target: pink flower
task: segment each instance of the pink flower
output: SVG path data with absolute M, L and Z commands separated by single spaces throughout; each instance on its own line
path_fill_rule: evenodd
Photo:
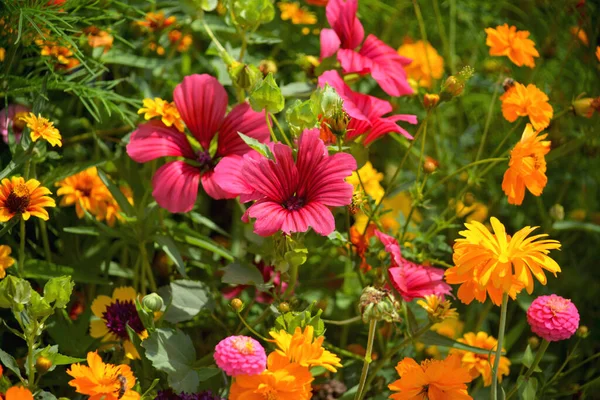
M 416 298 L 423 298 L 424 296 L 433 294 L 443 298 L 451 292 L 451 287 L 444 282 L 444 271 L 443 269 L 420 265 L 407 260 L 402 257 L 398 240 L 375 229 L 375 234 L 384 246 L 386 251 L 390 254 L 391 260 L 391 266 L 388 270 L 389 277 L 394 287 L 402 296 L 405 301 L 410 301 Z
M 320 34 L 321 50 L 321 59 L 329 57 L 337 53 L 337 58 L 345 73 L 371 74 L 385 92 L 392 96 L 400 96 L 414 93 L 407 81 L 407 76 L 404 66 L 410 64 L 412 60 L 401 56 L 392 48 L 373 35 L 369 35 L 358 52 L 356 50 L 364 39 L 364 29 L 357 17 L 358 0 L 330 0 L 326 8 L 326 14 L 328 22 L 333 29 L 323 29 Z
M 266 368 L 267 357 L 264 349 L 259 342 L 250 337 L 244 336 L 229 336 L 218 343 L 215 349 L 214 356 L 217 366 L 223 370 L 228 376 L 247 375 L 257 375 L 263 372 Z
M 31 110 L 27 107 L 17 104 L 10 104 L 7 108 L 0 110 L 0 133 L 4 142 L 8 144 L 8 140 L 9 128 L 12 127 L 12 131 L 14 135 L 15 142 L 20 142 L 21 134 L 26 125 L 23 120 L 21 122 L 20 117 L 28 114 Z
M 351 118 L 348 127 L 348 133 L 347 138 L 351 140 L 361 135 L 366 134 L 363 144 L 368 145 L 378 138 L 388 133 L 393 132 L 399 133 L 411 140 L 413 137 L 395 122 L 399 121 L 403 121 L 413 124 L 417 124 L 417 117 L 414 115 L 400 114 L 384 117 L 382 116 L 392 111 L 392 105 L 387 101 L 368 95 L 352 91 L 350 87 L 346 84 L 337 71 L 330 70 L 323 73 L 318 80 L 319 86 L 323 87 L 327 84 L 334 88 L 342 99 L 344 109 Z
M 256 265 L 262 274 L 264 283 L 271 283 L 275 286 L 265 293 L 257 290 L 254 298 L 258 303 L 265 304 L 269 304 L 273 303 L 275 293 L 282 295 L 287 288 L 287 283 L 282 281 L 280 272 L 276 272 L 274 266 L 266 266 L 262 261 Z M 239 296 L 243 290 L 250 286 L 246 285 L 236 285 L 238 286 L 228 287 L 222 291 L 223 297 L 229 300 Z
M 527 319 L 533 333 L 548 341 L 558 341 L 570 338 L 576 331 L 579 325 L 580 317 L 577 308 L 570 300 L 554 294 L 547 296 L 540 296 L 534 300 L 527 311 Z
M 257 200 L 246 212 L 243 219 L 256 218 L 254 232 L 262 236 L 268 236 L 280 231 L 289 234 L 293 232 L 306 232 L 310 226 L 318 233 L 325 236 L 331 233 L 335 228 L 334 216 L 328 207 L 344 206 L 351 203 L 353 187 L 344 181 L 356 168 L 356 161 L 350 154 L 338 153 L 330 156 L 325 145 L 319 137 L 319 129 L 311 129 L 303 132 L 298 141 L 298 153 L 295 161 L 291 148 L 280 143 L 270 144 L 275 161 L 251 153 L 246 155 L 241 169 L 236 169 L 232 162 L 220 164 L 217 168 L 217 173 L 229 173 L 231 177 L 224 185 L 225 190 L 241 194 L 247 199 Z
M 223 86 L 212 75 L 188 75 L 174 90 L 174 101 L 182 119 L 191 133 L 201 146 L 199 151 L 194 150 L 185 135 L 173 127 L 167 127 L 159 121 L 152 121 L 141 125 L 132 134 L 126 151 L 132 159 L 138 162 L 147 162 L 160 157 L 182 157 L 186 160 L 181 160 L 168 162 L 157 170 L 153 178 L 153 195 L 159 205 L 171 212 L 186 212 L 192 209 L 197 197 L 199 181 L 209 196 L 216 199 L 233 198 L 235 195 L 222 189 L 221 184 L 229 179 L 228 175 L 220 176 L 215 172 L 215 166 L 227 159 L 241 160 L 241 156 L 251 150 L 237 133 L 239 131 L 264 143 L 269 141 L 269 131 L 266 123 L 264 111 L 259 113 L 253 111 L 247 103 L 236 105 L 225 117 L 228 100 L 227 94 Z M 217 147 L 215 155 L 209 152 L 211 142 L 218 132 Z

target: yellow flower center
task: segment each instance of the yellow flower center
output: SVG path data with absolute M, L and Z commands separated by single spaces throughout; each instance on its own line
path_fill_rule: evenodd
M 253 343 L 249 340 L 245 338 L 236 338 L 233 342 L 233 344 L 236 349 L 239 353 L 247 355 L 251 355 L 254 354 L 254 348 Z
M 569 302 L 570 301 L 565 299 L 559 298 L 551 298 L 546 304 L 551 310 L 554 314 L 564 311 L 568 306 Z
M 10 212 L 14 214 L 19 214 L 25 212 L 30 202 L 30 193 L 25 183 L 15 185 L 7 198 L 5 203 Z

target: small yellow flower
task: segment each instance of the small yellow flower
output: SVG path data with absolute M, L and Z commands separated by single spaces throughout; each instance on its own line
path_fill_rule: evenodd
M 455 211 L 456 209 L 456 215 L 460 218 L 465 218 L 466 222 L 470 222 L 474 221 L 483 222 L 487 220 L 488 215 L 489 211 L 488 207 L 484 204 L 480 202 L 475 202 L 469 206 L 465 205 L 462 201 L 458 200 L 456 203 Z
M 161 121 L 168 127 L 174 126 L 181 132 L 183 132 L 185 128 L 184 124 L 174 102 L 168 102 L 157 97 L 153 99 L 147 98 L 143 100 L 143 107 L 138 110 L 138 114 L 144 114 L 144 119 L 149 120 L 155 117 L 161 117 Z
M 0 245 L 0 279 L 5 277 L 7 275 L 6 274 L 5 270 L 12 266 L 15 262 L 14 258 L 10 257 L 11 251 L 12 251 L 10 247 L 6 245 Z
M 381 200 L 385 192 L 380 183 L 384 178 L 384 174 L 376 170 L 370 162 L 368 162 L 357 171 L 352 172 L 352 175 L 345 180 L 354 186 L 355 191 L 359 191 L 362 192 L 364 187 L 364 192 L 378 202 Z
M 436 322 L 440 322 L 446 319 L 451 318 L 458 319 L 458 314 L 455 308 L 451 308 L 451 302 L 448 300 L 444 300 L 443 297 L 433 294 L 431 295 L 426 295 L 424 300 L 418 300 L 417 302 L 420 306 L 426 310 L 431 321 Z
M 298 25 L 299 24 L 311 25 L 316 23 L 317 19 L 315 15 L 311 12 L 305 9 L 295 2 L 294 3 L 280 2 L 278 5 L 281 12 L 281 19 L 285 21 L 286 20 L 291 20 L 292 24 Z
M 44 220 L 48 220 L 49 216 L 44 207 L 56 207 L 55 201 L 47 195 L 52 193 L 46 188 L 41 186 L 40 182 L 34 179 L 26 181 L 21 177 L 12 177 L 10 180 L 6 178 L 2 180 L 0 187 L 0 222 L 4 222 L 8 221 L 18 214 L 25 220 L 28 220 L 31 216 L 35 216 Z
M 27 116 L 21 117 L 22 120 L 26 122 L 27 126 L 30 130 L 30 136 L 32 141 L 35 142 L 40 138 L 49 142 L 53 147 L 57 145 L 62 148 L 62 138 L 59 131 L 54 126 L 52 122 L 38 114 L 38 116 L 30 112 Z

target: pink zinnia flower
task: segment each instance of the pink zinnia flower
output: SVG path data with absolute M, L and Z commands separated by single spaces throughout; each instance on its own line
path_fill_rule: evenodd
M 14 135 L 15 142 L 20 142 L 21 134 L 26 125 L 24 121 L 20 120 L 20 116 L 26 116 L 31 110 L 27 107 L 17 104 L 10 104 L 7 108 L 0 110 L 0 133 L 4 142 L 8 144 L 8 140 L 9 128 L 12 128 Z
M 281 295 L 286 291 L 288 284 L 282 281 L 280 272 L 277 272 L 273 266 L 267 266 L 262 261 L 256 265 L 262 274 L 264 284 L 265 283 L 272 283 L 274 287 L 269 290 L 270 291 L 263 292 L 256 289 L 254 298 L 258 303 L 265 304 L 271 304 L 274 300 L 274 294 L 277 293 Z M 238 286 L 228 287 L 222 291 L 223 297 L 229 300 L 239 296 L 249 285 L 236 285 Z
M 547 296 L 540 296 L 534 300 L 527 311 L 527 319 L 533 333 L 548 341 L 558 341 L 570 338 L 578 329 L 580 318 L 577 308 L 570 300 L 554 294 Z
M 344 72 L 349 73 L 370 74 L 385 92 L 392 96 L 400 96 L 414 93 L 409 84 L 404 66 L 410 64 L 412 60 L 401 56 L 392 48 L 372 34 L 367 37 L 358 52 L 356 50 L 364 39 L 364 29 L 357 16 L 358 0 L 330 0 L 326 8 L 326 14 L 328 22 L 333 29 L 323 29 L 320 34 L 321 52 L 321 59 L 337 54 L 337 58 L 341 65 Z
M 183 82 L 175 88 L 173 97 L 178 111 L 189 130 L 202 147 L 198 152 L 194 150 L 185 135 L 173 127 L 167 127 L 159 121 L 152 121 L 141 125 L 132 134 L 126 151 L 131 158 L 138 162 L 147 162 L 160 157 L 182 157 L 186 160 L 170 161 L 157 170 L 153 178 L 153 195 L 159 205 L 171 212 L 186 212 L 192 209 L 196 200 L 200 180 L 207 194 L 216 199 L 232 198 L 236 195 L 222 189 L 221 184 L 229 179 L 228 175 L 220 176 L 214 172 L 215 166 L 227 159 L 241 160 L 240 156 L 252 150 L 238 135 L 239 131 L 264 143 L 269 141 L 269 131 L 266 123 L 264 111 L 259 113 L 253 111 L 247 103 L 236 105 L 225 117 L 228 100 L 227 94 L 223 86 L 213 76 L 195 74 L 184 78 Z M 213 156 L 209 151 L 211 141 L 218 132 L 217 149 Z
M 392 132 L 399 133 L 409 139 L 413 138 L 407 131 L 396 123 L 398 121 L 403 121 L 413 124 L 417 124 L 417 117 L 414 115 L 400 114 L 384 117 L 382 116 L 392 111 L 392 106 L 389 102 L 370 95 L 355 92 L 346 84 L 337 71 L 330 70 L 323 73 L 318 80 L 319 86 L 323 87 L 328 84 L 335 89 L 343 101 L 343 107 L 346 112 L 351 118 L 347 128 L 348 130 L 347 138 L 351 140 L 361 135 L 366 134 L 363 144 L 368 145 L 378 138 L 388 133 Z
M 444 282 L 444 269 L 420 265 L 407 260 L 402 257 L 400 247 L 398 241 L 393 237 L 383 233 L 379 230 L 375 230 L 375 234 L 384 246 L 386 251 L 390 254 L 391 260 L 391 266 L 388 270 L 389 277 L 394 287 L 402 296 L 405 301 L 410 301 L 416 298 L 423 298 L 424 296 L 433 294 L 443 298 L 451 292 L 451 287 Z
M 215 349 L 214 358 L 217 365 L 221 369 L 229 376 L 246 375 L 257 375 L 263 372 L 266 368 L 267 357 L 264 349 L 259 342 L 250 337 L 244 336 L 229 336 L 218 343 Z
M 280 143 L 270 144 L 275 160 L 270 160 L 252 153 L 246 155 L 241 169 L 237 168 L 233 160 L 227 163 L 222 162 L 217 168 L 217 173 L 227 174 L 231 177 L 224 185 L 225 190 L 241 194 L 247 199 L 257 200 L 246 212 L 243 219 L 256 218 L 254 232 L 262 236 L 268 236 L 280 231 L 289 234 L 293 232 L 305 232 L 310 227 L 323 236 L 330 234 L 335 228 L 334 216 L 328 207 L 344 206 L 351 203 L 353 187 L 344 181 L 356 168 L 356 161 L 350 154 L 338 153 L 330 156 L 324 143 L 319 137 L 319 129 L 311 129 L 303 132 L 298 141 L 298 151 L 295 161 L 291 148 Z

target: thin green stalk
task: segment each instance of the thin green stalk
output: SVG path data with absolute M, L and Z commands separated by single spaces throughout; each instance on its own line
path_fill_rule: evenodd
M 413 5 L 417 19 L 420 31 L 421 38 L 425 46 L 427 46 L 428 42 L 425 26 L 424 20 L 419 6 L 417 0 L 412 0 Z M 425 53 L 428 70 L 431 75 L 432 69 L 430 60 L 429 53 L 426 49 Z
M 20 228 L 20 235 L 19 258 L 19 277 L 23 278 L 25 270 L 24 264 L 25 260 L 25 247 L 26 237 L 25 220 L 20 215 L 20 222 L 19 220 Z
M 27 355 L 28 371 L 28 389 L 33 393 L 35 390 L 35 376 L 36 370 L 35 365 L 35 361 L 33 356 L 36 348 L 35 337 L 36 332 L 37 334 L 37 328 L 31 335 L 30 337 L 27 337 L 28 354 Z
M 286 290 L 283 295 L 283 299 L 288 299 L 291 295 L 296 285 L 298 274 L 299 267 L 297 263 L 292 263 L 292 264 L 289 271 L 290 279 L 287 286 Z
M 369 329 L 367 347 L 360 379 L 358 389 L 354 400 L 362 400 L 364 396 L 366 382 L 368 374 L 369 367 L 372 360 L 372 352 L 375 334 L 376 330 L 377 320 L 371 319 L 369 324 Z
M 260 334 L 256 331 L 250 326 L 239 312 L 235 313 L 237 314 L 240 320 L 246 328 L 247 329 L 257 337 L 266 342 L 269 340 Z
M 225 63 L 226 65 L 230 65 L 233 61 L 235 61 L 218 40 L 208 25 L 207 25 L 205 20 L 203 20 L 202 23 L 207 33 L 217 48 L 221 57 Z
M 597 353 L 583 361 L 579 363 L 573 367 L 563 373 L 563 377 L 565 375 L 567 375 L 574 371 L 583 365 L 600 357 L 600 352 L 598 353 Z
M 246 33 L 248 33 L 244 30 L 242 30 L 241 33 L 241 37 L 242 43 L 240 52 L 238 60 L 240 62 L 242 62 L 246 51 L 248 42 L 247 40 Z
M 271 140 L 274 142 L 276 142 L 278 141 L 271 124 L 270 122 L 269 113 L 266 112 L 265 114 L 266 122 L 267 125 L 271 136 Z
M 535 357 L 531 365 L 527 371 L 524 376 L 524 381 L 527 381 L 531 376 L 535 370 L 541 360 L 547 349 L 550 343 L 544 339 L 542 343 L 538 349 Z M 517 391 L 520 385 L 517 382 L 506 397 L 506 400 L 510 399 Z
M 492 373 L 491 400 L 498 400 L 498 372 L 500 361 L 502 354 L 502 347 L 504 338 L 506 323 L 507 310 L 508 306 L 508 294 L 503 292 L 499 330 L 498 337 L 497 347 L 495 355 Z
M 149 283 L 150 289 L 153 293 L 157 291 L 157 287 L 152 269 L 151 265 L 149 260 L 145 242 L 140 243 L 140 250 L 142 258 L 142 264 L 143 262 L 142 268 L 145 272 L 147 276 Z M 145 280 L 146 279 L 142 278 L 142 287 L 145 288 Z M 147 294 L 144 291 L 143 294 Z
M 450 50 L 448 42 L 444 25 L 442 19 L 439 7 L 438 0 L 433 0 L 433 7 L 440 38 L 444 52 L 445 58 L 450 61 Z
M 453 75 L 456 74 L 455 58 L 456 44 L 456 25 L 457 15 L 456 0 L 450 0 L 450 26 L 449 30 L 450 52 L 450 57 L 449 59 L 450 69 Z
M 493 112 L 495 107 L 496 100 L 498 95 L 500 84 L 504 76 L 501 75 L 495 85 L 493 96 L 489 106 L 483 134 L 480 143 L 476 157 L 475 161 L 479 160 L 486 142 L 492 117 Z
M 358 322 L 362 319 L 361 316 L 357 316 L 348 319 L 339 321 L 331 320 L 321 319 L 324 323 L 332 325 L 336 325 L 341 326 L 351 324 L 357 322 Z
M 292 143 L 291 142 L 288 138 L 278 121 L 276 117 L 272 114 L 270 114 L 271 116 L 271 120 L 274 122 L 282 136 L 284 140 L 288 146 L 292 147 Z
M 579 337 L 573 348 L 567 356 L 561 366 L 556 372 L 546 383 L 542 388 L 542 390 L 543 390 L 555 381 L 571 359 L 571 357 L 575 352 L 579 345 L 581 340 Z
M 47 225 L 45 221 L 41 219 L 39 220 L 40 226 L 40 230 L 42 238 L 43 246 L 44 251 L 46 260 L 47 261 L 51 263 L 52 261 L 52 252 L 51 254 L 49 243 L 47 231 Z

